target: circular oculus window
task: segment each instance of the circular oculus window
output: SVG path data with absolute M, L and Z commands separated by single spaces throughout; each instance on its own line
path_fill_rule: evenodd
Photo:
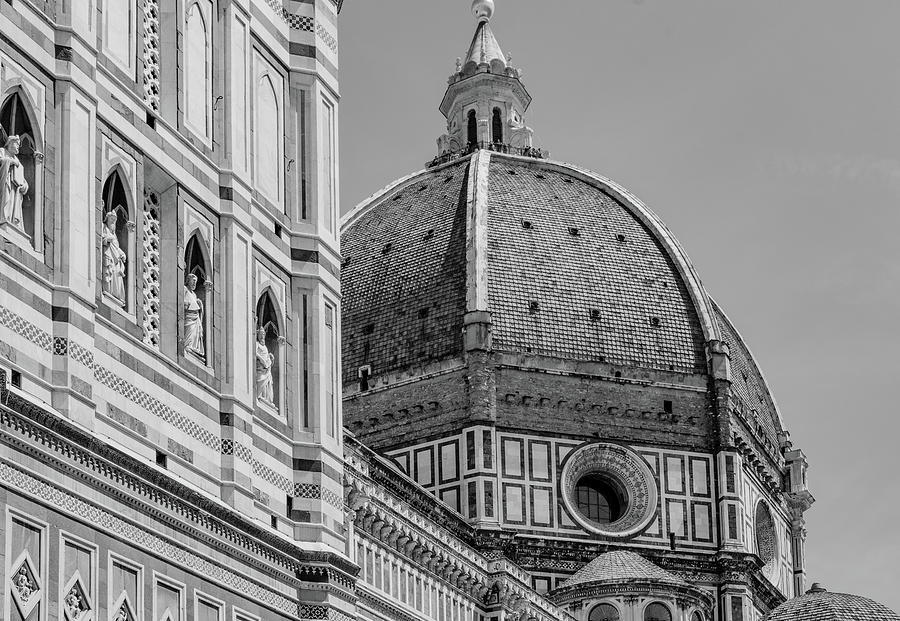
M 570 454 L 563 466 L 560 481 L 563 501 L 570 514 L 587 530 L 606 537 L 622 539 L 635 536 L 644 530 L 656 516 L 658 495 L 655 477 L 645 461 L 636 453 L 622 446 L 605 443 L 595 443 L 580 447 Z

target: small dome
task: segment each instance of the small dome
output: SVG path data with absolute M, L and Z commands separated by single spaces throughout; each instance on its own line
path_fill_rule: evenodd
M 678 601 L 690 610 L 710 611 L 714 602 L 710 593 L 681 579 L 634 552 L 619 550 L 602 554 L 586 565 L 559 586 L 550 596 L 560 606 L 608 596 L 611 592 L 624 596 L 632 595 L 645 596 L 651 592 L 655 598 L 670 602 Z
M 817 583 L 804 595 L 788 601 L 774 610 L 766 617 L 766 621 L 900 621 L 900 616 L 883 605 L 864 597 L 847 594 L 829 592 Z
M 627 551 L 613 551 L 601 555 L 583 567 L 560 586 L 561 590 L 586 584 L 607 583 L 615 583 L 629 581 L 649 581 L 683 587 L 688 586 L 686 582 L 635 553 Z

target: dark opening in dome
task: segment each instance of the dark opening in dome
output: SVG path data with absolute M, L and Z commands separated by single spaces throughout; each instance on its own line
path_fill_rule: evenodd
M 576 486 L 576 500 L 578 508 L 585 517 L 601 524 L 610 524 L 621 518 L 626 507 L 623 495 L 618 487 L 606 477 L 598 474 L 590 474 L 581 478 Z

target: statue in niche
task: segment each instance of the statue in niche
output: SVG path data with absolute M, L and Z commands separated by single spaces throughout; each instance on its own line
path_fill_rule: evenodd
M 21 140 L 18 135 L 10 135 L 0 152 L 0 221 L 9 223 L 19 229 L 24 229 L 22 208 L 23 200 L 28 191 L 29 187 L 25 177 L 24 169 L 18 157 Z
M 185 352 L 190 353 L 202 360 L 205 361 L 204 327 L 203 320 L 203 303 L 196 293 L 198 279 L 195 274 L 188 274 L 184 291 L 184 346 Z
M 274 407 L 274 387 L 272 369 L 275 361 L 275 357 L 266 344 L 266 329 L 262 327 L 257 328 L 256 357 L 256 378 L 257 398 L 268 405 Z
M 121 248 L 116 234 L 118 217 L 117 211 L 113 209 L 106 213 L 101 239 L 103 255 L 103 290 L 118 300 L 124 305 L 125 299 L 125 274 L 127 255 Z

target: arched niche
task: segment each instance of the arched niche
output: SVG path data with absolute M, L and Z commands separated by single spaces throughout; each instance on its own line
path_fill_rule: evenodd
M 497 144 L 503 143 L 503 127 L 504 125 L 502 112 L 499 107 L 494 107 L 492 111 L 492 141 Z
M 477 118 L 476 111 L 473 109 L 468 111 L 467 116 L 467 144 L 472 145 L 478 143 Z
M 282 404 L 284 324 L 278 307 L 277 298 L 268 287 L 259 297 L 256 307 L 255 379 L 257 404 L 279 412 Z M 266 353 L 270 356 L 267 360 Z
M 643 621 L 673 621 L 673 616 L 669 607 L 661 602 L 652 602 L 645 608 L 643 616 Z
M 35 108 L 27 92 L 20 86 L 14 86 L 7 90 L 0 105 L 0 152 L 0 170 L 4 182 L 0 195 L 0 223 L 14 228 L 27 236 L 34 248 L 40 249 L 42 241 L 42 216 L 39 199 L 42 195 L 40 168 L 43 160 L 40 126 L 34 112 Z M 18 136 L 18 143 L 14 146 L 10 141 L 10 136 Z
M 127 179 L 121 167 L 117 164 L 107 175 L 103 185 L 101 197 L 101 284 L 103 292 L 115 305 L 128 309 L 132 303 L 130 291 L 134 272 L 133 262 L 134 234 L 132 195 L 128 188 Z
M 184 353 L 209 366 L 211 359 L 211 345 L 209 337 L 212 333 L 212 320 L 214 305 L 211 275 L 211 262 L 208 244 L 199 231 L 194 231 L 185 246 L 184 263 L 184 282 L 185 288 L 183 302 L 183 331 Z

